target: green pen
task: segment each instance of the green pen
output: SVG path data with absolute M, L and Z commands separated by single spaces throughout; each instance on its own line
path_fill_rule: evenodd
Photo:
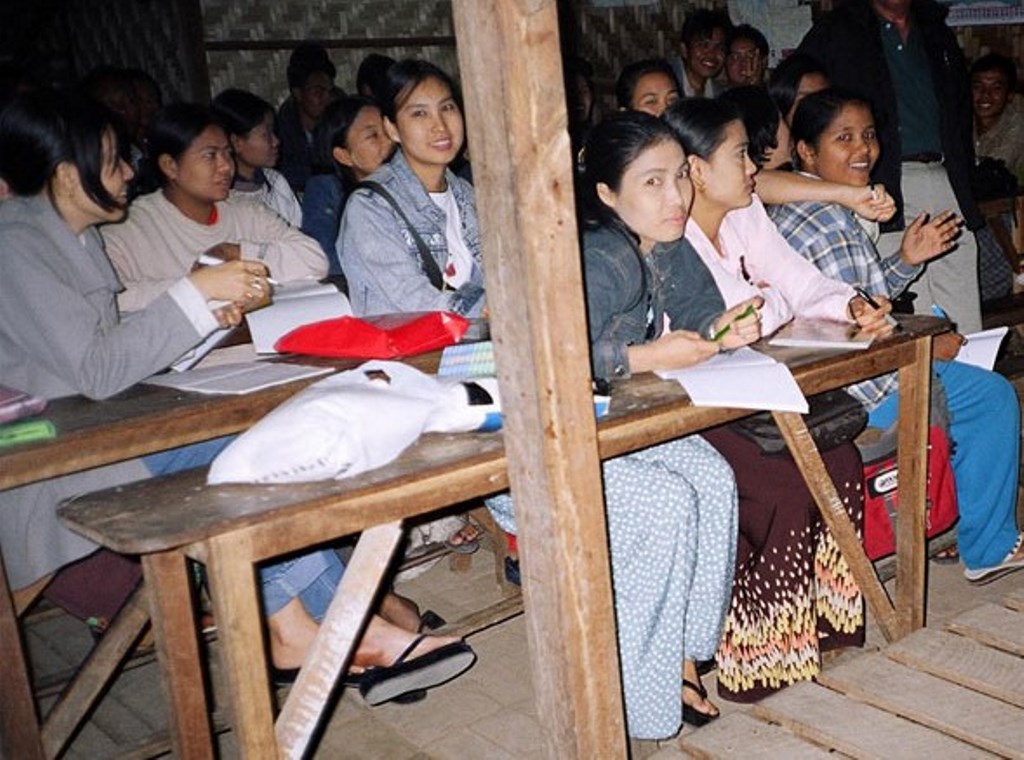
M 756 313 L 756 309 L 753 304 L 749 304 L 747 308 L 733 320 L 720 329 L 712 338 L 712 341 L 716 342 L 720 340 L 730 331 L 732 323 L 738 320 L 743 319 Z
M 56 437 L 57 433 L 56 429 L 51 421 L 44 419 L 36 419 L 16 422 L 0 426 L 0 447 L 52 439 Z

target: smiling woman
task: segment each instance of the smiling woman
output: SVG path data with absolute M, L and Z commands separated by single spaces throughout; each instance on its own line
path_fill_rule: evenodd
M 325 276 L 328 262 L 316 242 L 289 226 L 280 216 L 259 204 L 228 198 L 235 168 L 228 136 L 208 108 L 195 104 L 173 104 L 156 114 L 147 136 L 148 170 L 162 187 L 133 201 L 125 222 L 105 227 L 102 232 L 110 257 L 126 289 L 117 296 L 120 308 L 129 312 L 143 307 L 167 289 L 173 282 L 196 267 L 199 257 L 205 253 L 224 260 L 247 259 L 262 260 L 279 282 Z M 253 292 L 249 307 L 262 300 L 262 293 Z
M 472 317 L 483 313 L 484 289 L 479 233 L 472 185 L 456 176 L 449 168 L 464 146 L 464 123 L 456 89 L 448 74 L 426 61 L 406 60 L 390 66 L 381 105 L 385 132 L 399 146 L 391 160 L 372 175 L 349 198 L 342 220 L 338 246 L 354 312 L 359 315 L 402 312 L 446 310 Z

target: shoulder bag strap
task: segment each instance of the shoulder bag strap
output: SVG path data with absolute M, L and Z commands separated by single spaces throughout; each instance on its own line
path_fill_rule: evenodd
M 379 195 L 390 205 L 402 220 L 408 229 L 418 250 L 421 267 L 431 283 L 437 290 L 441 291 L 445 290 L 445 285 L 439 268 L 428 248 L 395 199 L 383 186 L 376 182 L 363 181 L 356 186 L 355 190 L 363 188 Z

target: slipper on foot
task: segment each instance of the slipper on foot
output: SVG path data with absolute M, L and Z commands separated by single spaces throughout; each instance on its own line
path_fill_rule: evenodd
M 474 664 L 476 656 L 472 649 L 463 641 L 454 642 L 431 651 L 413 659 L 408 659 L 410 654 L 416 649 L 426 636 L 422 635 L 417 637 L 395 661 L 392 665 L 369 668 L 360 675 L 359 690 L 365 701 L 371 705 L 379 705 L 418 690 L 425 690 L 446 683 L 462 673 Z
M 697 727 L 703 726 L 719 717 L 720 713 L 707 713 L 699 711 L 693 706 L 683 702 L 682 713 L 683 721 Z M 701 700 L 706 700 L 708 695 L 706 689 L 699 680 L 695 683 L 683 678 L 683 688 L 692 690 L 700 696 Z
M 1018 569 L 1024 568 L 1024 557 L 1014 559 L 1024 544 L 1024 531 L 1018 535 L 1017 540 L 1012 548 L 1003 561 L 996 565 L 974 569 L 966 569 L 964 574 L 967 580 L 976 585 L 984 585 Z
M 444 541 L 444 545 L 449 551 L 460 554 L 474 554 L 480 547 L 480 531 L 472 523 L 468 523 L 459 530 L 455 532 L 451 537 Z M 477 535 L 472 538 L 466 538 L 462 532 L 470 528 L 477 531 Z

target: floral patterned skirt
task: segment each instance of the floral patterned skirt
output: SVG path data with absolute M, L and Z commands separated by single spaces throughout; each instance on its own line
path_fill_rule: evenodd
M 736 572 L 723 635 L 717 654 L 719 696 L 730 701 L 754 702 L 794 682 L 813 679 L 820 670 L 822 651 L 864 644 L 864 606 L 860 591 L 790 455 L 763 455 L 756 444 L 725 427 L 704 434 L 734 468 L 739 492 L 739 531 Z M 822 454 L 836 488 L 860 535 L 863 525 L 862 463 L 853 444 L 844 444 Z

